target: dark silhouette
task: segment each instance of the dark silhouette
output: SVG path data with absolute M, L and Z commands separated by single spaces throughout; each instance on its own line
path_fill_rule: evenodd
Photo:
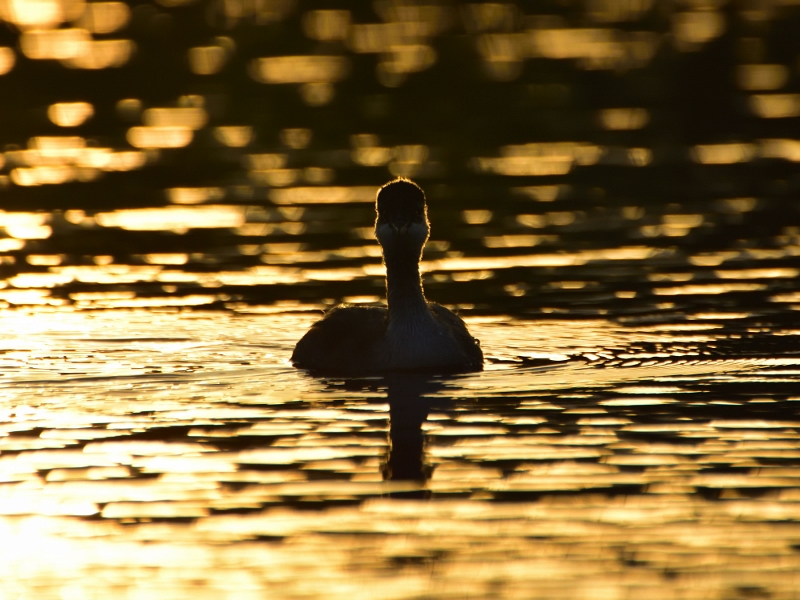
M 414 374 L 393 374 L 386 377 L 388 388 L 387 397 L 390 408 L 389 449 L 383 468 L 384 479 L 391 481 L 415 481 L 422 484 L 430 478 L 432 469 L 425 461 L 425 434 L 422 428 L 432 408 L 450 401 L 446 398 L 431 398 L 425 396 L 443 388 L 441 380 Z M 389 496 L 408 498 L 424 498 L 430 495 L 429 489 L 421 489 L 412 491 L 392 492 Z
M 400 371 L 455 372 L 482 370 L 483 357 L 479 342 L 471 336 L 463 320 L 446 308 L 426 300 L 420 278 L 419 261 L 430 231 L 425 197 L 422 189 L 409 180 L 400 178 L 382 186 L 377 196 L 376 236 L 381 245 L 387 272 L 387 307 L 341 305 L 331 310 L 306 333 L 296 346 L 291 360 L 295 366 L 323 374 L 358 375 Z

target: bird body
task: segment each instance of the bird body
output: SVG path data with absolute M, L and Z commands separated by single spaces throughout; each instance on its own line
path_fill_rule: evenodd
M 397 179 L 383 186 L 378 192 L 377 205 L 376 236 L 381 245 L 387 272 L 387 307 L 348 305 L 337 306 L 316 322 L 297 344 L 292 356 L 292 363 L 297 367 L 323 374 L 340 375 L 366 375 L 397 371 L 454 372 L 482 370 L 483 355 L 478 341 L 471 336 L 462 319 L 441 305 L 428 302 L 424 295 L 419 272 L 419 261 L 429 233 L 424 193 L 417 185 L 406 179 Z

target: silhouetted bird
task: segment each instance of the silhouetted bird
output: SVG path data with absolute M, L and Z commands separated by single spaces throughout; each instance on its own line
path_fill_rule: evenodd
M 294 366 L 322 374 L 341 375 L 363 375 L 394 371 L 462 372 L 482 370 L 483 356 L 479 342 L 471 336 L 463 320 L 446 308 L 426 300 L 420 279 L 419 262 L 429 235 L 426 200 L 422 189 L 408 179 L 400 178 L 385 184 L 378 192 L 375 232 L 382 249 L 384 263 L 386 267 L 387 307 L 341 305 L 332 309 L 308 331 L 296 345 L 291 359 Z

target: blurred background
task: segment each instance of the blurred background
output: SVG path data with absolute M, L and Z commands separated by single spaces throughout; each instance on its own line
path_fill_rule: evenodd
M 180 1 L 0 0 L 0 527 L 0 597 L 46 600 L 336 598 L 351 600 L 445 598 L 603 600 L 797 598 L 800 587 L 800 283 L 800 0 L 540 0 L 536 2 L 211 0 Z M 487 355 L 484 372 L 452 377 L 342 380 L 314 378 L 288 364 L 293 345 L 323 309 L 341 301 L 381 302 L 385 274 L 373 230 L 376 188 L 397 176 L 411 177 L 426 190 L 433 233 L 421 263 L 428 298 L 459 310 Z
M 371 231 L 375 188 L 396 176 L 412 177 L 427 191 L 433 235 L 423 260 L 430 298 L 468 311 L 512 314 L 605 315 L 626 319 L 671 319 L 726 312 L 767 321 L 793 320 L 800 298 L 798 287 L 800 156 L 800 3 L 789 0 L 549 0 L 533 3 L 404 2 L 339 3 L 284 0 L 214 0 L 139 2 L 64 0 L 2 0 L 0 41 L 0 223 L 1 301 L 9 306 L 173 306 L 251 310 L 255 307 L 320 308 L 342 300 L 378 301 L 383 293 L 381 258 Z

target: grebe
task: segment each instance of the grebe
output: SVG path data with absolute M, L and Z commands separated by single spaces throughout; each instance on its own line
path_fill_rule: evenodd
M 321 374 L 342 375 L 365 375 L 396 371 L 459 372 L 482 370 L 483 356 L 478 340 L 471 336 L 463 320 L 442 305 L 426 301 L 418 268 L 421 255 L 429 236 L 426 200 L 421 188 L 408 179 L 398 178 L 380 188 L 376 198 L 377 216 L 374 231 L 381 246 L 386 271 L 387 307 L 340 305 L 328 311 L 322 319 L 315 323 L 296 345 L 291 360 L 294 366 Z

